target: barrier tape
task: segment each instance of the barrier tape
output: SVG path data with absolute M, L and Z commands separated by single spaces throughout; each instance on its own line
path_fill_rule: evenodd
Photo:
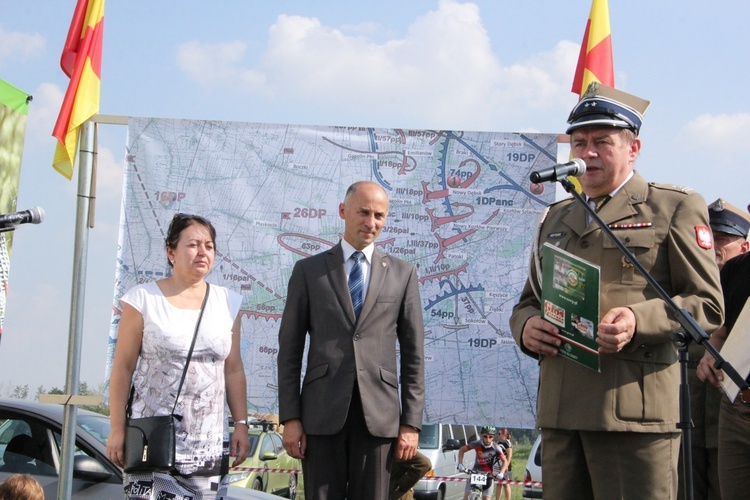
M 275 469 L 260 468 L 246 467 L 241 467 L 230 467 L 230 472 L 242 472 L 246 471 L 251 472 L 277 473 L 289 473 L 287 474 L 295 473 L 302 474 L 302 470 Z
M 495 480 L 495 484 L 505 485 L 506 484 L 514 486 L 541 487 L 543 482 L 538 482 L 534 481 L 530 482 L 519 481 L 509 480 Z M 435 476 L 430 478 L 422 478 L 422 480 L 431 481 L 459 482 L 466 482 L 470 480 L 470 477 L 445 477 Z
M 245 467 L 231 467 L 229 471 L 236 472 L 242 472 L 246 471 L 251 472 L 276 473 L 281 473 L 292 474 L 292 473 L 303 474 L 302 470 L 277 469 L 273 469 Z M 495 484 L 505 485 L 533 487 L 542 487 L 543 483 L 534 481 L 530 482 L 507 480 L 495 480 Z M 428 478 L 422 478 L 423 480 L 430 481 L 461 482 L 465 482 L 469 481 L 470 477 L 449 477 L 435 476 Z

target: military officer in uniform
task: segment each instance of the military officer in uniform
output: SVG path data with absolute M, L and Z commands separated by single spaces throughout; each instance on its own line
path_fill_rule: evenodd
M 691 400 L 692 432 L 693 496 L 694 500 L 717 500 L 721 498 L 719 485 L 718 462 L 718 433 L 719 411 L 722 393 L 721 389 L 702 382 L 696 372 L 697 367 L 704 355 L 705 349 L 701 344 L 691 343 L 689 347 L 689 365 L 688 369 Z M 737 207 L 720 198 L 708 206 L 710 226 L 713 236 L 716 262 L 720 270 L 728 260 L 748 251 L 750 247 L 747 237 L 750 230 L 750 216 Z M 686 498 L 681 480 L 678 499 Z M 678 471 L 682 473 L 681 462 Z
M 747 238 L 750 231 L 750 215 L 739 208 L 720 198 L 708 206 L 709 212 L 710 226 L 714 237 L 716 261 L 720 269 L 729 260 L 750 250 L 750 243 Z
M 677 491 L 677 466 L 680 434 L 677 429 L 679 379 L 678 350 L 670 336 L 680 326 L 663 300 L 614 245 L 574 199 L 565 199 L 550 206 L 540 225 L 527 281 L 509 322 L 514 337 L 523 352 L 540 360 L 537 425 L 542 432 L 545 497 L 559 499 L 648 498 L 675 499 Z M 639 133 L 648 101 L 594 82 L 571 112 L 568 121 L 572 155 L 584 160 L 588 168 L 580 180 L 585 197 L 598 208 L 598 214 L 681 309 L 687 310 L 707 333 L 719 327 L 723 319 L 722 298 L 704 199 L 690 189 L 647 182 L 633 167 L 641 148 Z M 538 247 L 547 242 L 601 267 L 600 322 L 596 330 L 601 373 L 558 355 L 560 340 L 557 327 L 540 317 L 541 272 L 548 263 L 539 260 Z

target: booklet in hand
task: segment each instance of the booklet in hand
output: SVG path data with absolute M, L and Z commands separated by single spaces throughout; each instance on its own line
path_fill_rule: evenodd
M 561 355 L 596 371 L 600 372 L 598 349 L 596 339 L 599 314 L 600 268 L 576 256 L 545 242 L 542 249 L 542 257 L 544 264 L 542 280 L 542 318 L 558 326 L 562 343 L 559 349 Z

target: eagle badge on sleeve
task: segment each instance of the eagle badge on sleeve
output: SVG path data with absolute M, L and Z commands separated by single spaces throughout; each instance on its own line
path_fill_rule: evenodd
M 695 226 L 696 236 L 698 245 L 702 248 L 707 249 L 711 249 L 713 246 L 712 240 L 712 236 L 711 232 L 709 228 L 705 226 Z

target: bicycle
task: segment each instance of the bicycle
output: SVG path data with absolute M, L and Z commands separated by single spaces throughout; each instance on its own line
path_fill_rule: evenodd
M 481 500 L 486 490 L 491 486 L 496 476 L 492 472 L 478 471 L 471 469 L 465 469 L 464 472 L 470 476 L 469 481 L 470 487 L 470 491 L 468 496 L 468 500 Z

